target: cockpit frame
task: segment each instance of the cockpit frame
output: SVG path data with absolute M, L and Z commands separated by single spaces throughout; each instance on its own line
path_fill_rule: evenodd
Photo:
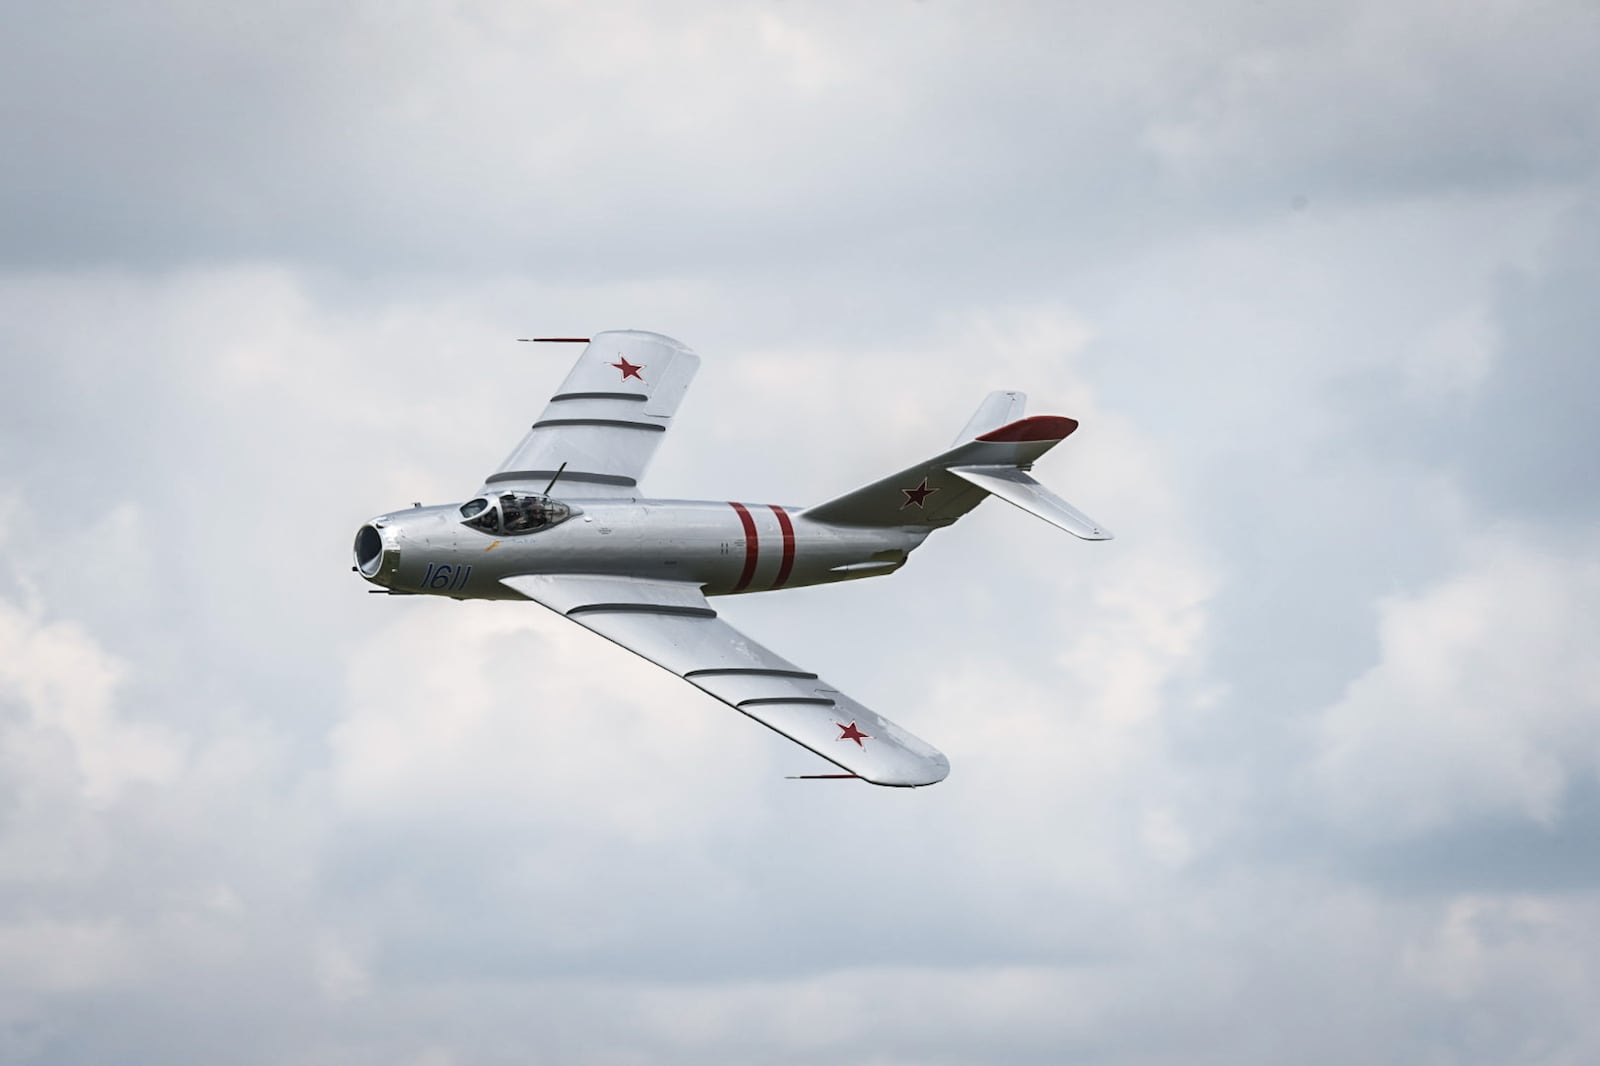
M 570 505 L 541 493 L 523 493 L 507 492 L 491 497 L 477 497 L 461 506 L 462 524 L 479 532 L 494 536 L 519 536 L 543 531 L 568 520 L 579 512 Z

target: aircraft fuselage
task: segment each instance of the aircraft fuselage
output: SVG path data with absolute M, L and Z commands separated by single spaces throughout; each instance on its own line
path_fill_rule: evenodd
M 464 524 L 459 504 L 411 508 L 375 517 L 357 534 L 357 569 L 366 579 L 396 593 L 441 595 L 459 599 L 523 599 L 501 579 L 528 574 L 604 574 L 701 584 L 705 595 L 726 595 L 834 582 L 893 573 L 928 535 L 927 528 L 859 528 L 807 520 L 799 508 L 725 502 L 636 500 L 573 500 L 573 516 L 551 527 L 518 536 L 484 532 Z

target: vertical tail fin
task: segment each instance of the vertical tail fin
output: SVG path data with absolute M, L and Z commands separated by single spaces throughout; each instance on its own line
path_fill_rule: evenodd
M 802 512 L 809 519 L 843 525 L 941 528 L 954 522 L 993 494 L 1083 539 L 1109 539 L 1111 534 L 1024 473 L 1037 459 L 1077 429 L 1077 421 L 1061 416 L 1021 417 L 1025 402 L 1023 393 L 997 392 L 989 394 L 952 448 L 931 459 Z
M 954 448 L 976 439 L 986 433 L 1019 420 L 1023 418 L 1026 405 L 1026 394 L 1016 391 L 994 391 L 987 396 L 964 428 L 950 446 Z

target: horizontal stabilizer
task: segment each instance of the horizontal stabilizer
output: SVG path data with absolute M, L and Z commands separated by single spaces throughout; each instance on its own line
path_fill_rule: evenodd
M 1011 466 L 951 466 L 948 472 L 1082 539 L 1095 541 L 1112 539 L 1112 535 L 1092 519 L 1066 502 L 1023 471 Z

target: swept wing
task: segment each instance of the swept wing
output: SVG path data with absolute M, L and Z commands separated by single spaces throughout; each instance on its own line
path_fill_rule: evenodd
M 769 650 L 721 619 L 696 584 L 598 575 L 536 575 L 505 578 L 504 584 L 667 670 L 854 775 L 875 784 L 906 787 L 934 784 L 948 776 L 949 760 L 932 746 Z
M 484 484 L 483 494 L 516 490 L 539 492 L 561 469 L 560 484 L 568 495 L 580 497 L 631 497 L 698 368 L 699 356 L 670 337 L 642 331 L 611 331 L 595 335 L 585 347 L 576 364 L 519 445 Z

